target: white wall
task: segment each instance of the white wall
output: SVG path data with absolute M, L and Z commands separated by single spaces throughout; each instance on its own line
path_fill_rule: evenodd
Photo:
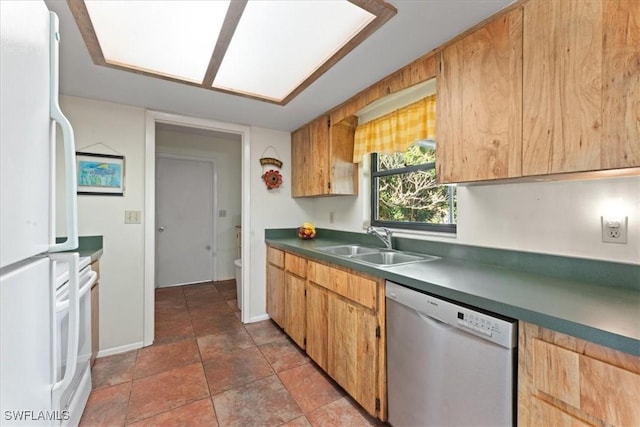
M 264 241 L 264 231 L 268 228 L 290 228 L 298 225 L 305 221 L 306 215 L 295 199 L 291 199 L 291 146 L 289 133 L 261 128 L 251 127 L 251 186 L 249 199 L 251 214 L 250 225 L 251 263 L 250 267 L 251 299 L 251 320 L 258 320 L 266 317 L 266 249 Z M 261 177 L 265 169 L 259 163 L 259 159 L 269 146 L 274 147 L 283 162 L 283 167 L 279 170 L 283 176 L 283 184 L 277 189 L 268 190 Z M 268 157 L 274 157 L 270 150 Z
M 471 245 L 486 246 L 629 263 L 640 264 L 640 177 L 629 177 L 576 181 L 531 183 L 459 188 L 459 212 L 458 241 Z M 622 212 L 629 217 L 628 244 L 603 243 L 601 237 L 601 216 L 612 210 Z
M 104 235 L 104 252 L 101 262 L 100 316 L 100 353 L 105 355 L 140 347 L 143 341 L 144 241 L 143 224 L 124 224 L 124 210 L 144 210 L 144 190 L 145 110 L 117 104 L 67 96 L 62 96 L 60 105 L 74 127 L 78 148 L 87 147 L 86 151 L 125 155 L 126 159 L 125 197 L 83 196 L 78 197 L 81 235 Z M 251 261 L 248 266 L 250 297 L 248 320 L 254 321 L 266 318 L 264 229 L 268 228 L 291 227 L 304 221 L 306 216 L 291 196 L 290 169 L 290 133 L 251 127 L 251 144 L 250 193 L 246 202 L 250 203 L 249 234 Z M 268 190 L 261 179 L 264 170 L 258 160 L 269 145 L 276 149 L 284 163 L 282 170 L 284 183 L 280 189 Z M 64 230 L 62 216 L 63 206 L 58 206 L 58 228 Z M 236 209 L 236 200 L 228 200 L 230 211 Z M 63 187 L 62 176 L 58 178 L 59 191 Z M 228 216 L 233 222 L 237 219 L 236 213 Z M 233 161 L 229 161 L 229 168 L 233 169 Z M 230 183 L 221 182 L 221 187 Z
M 78 196 L 79 230 L 80 235 L 103 235 L 104 254 L 101 259 L 100 298 L 100 349 L 140 346 L 142 342 L 143 304 L 143 251 L 144 237 L 142 224 L 124 224 L 124 210 L 142 210 L 144 203 L 144 155 L 145 113 L 144 109 L 72 97 L 62 96 L 60 100 L 62 109 L 69 119 L 74 129 L 77 150 L 108 154 L 120 154 L 125 156 L 125 197 L 107 196 Z M 59 203 L 57 211 L 57 226 L 59 230 L 65 230 L 63 205 Z M 58 176 L 58 191 L 62 189 L 64 176 Z M 61 162 L 61 153 L 57 160 Z
M 167 154 L 214 159 L 217 176 L 217 185 L 216 192 L 218 212 L 215 213 L 217 243 L 216 254 L 216 275 L 215 280 L 227 280 L 235 277 L 235 270 L 234 261 L 237 257 L 237 250 L 235 226 L 241 224 L 241 142 L 239 136 L 235 135 L 229 139 L 218 138 L 211 136 L 168 130 L 156 129 L 156 154 Z M 221 218 L 218 214 L 222 210 L 226 210 L 226 216 Z
M 432 233 L 417 235 L 396 233 L 400 236 L 479 246 L 629 263 L 640 264 L 640 177 L 628 177 L 574 181 L 514 183 L 508 184 L 458 187 L 458 229 L 456 237 Z M 369 191 L 366 185 L 369 179 L 364 167 L 360 169 L 361 189 L 358 197 L 334 197 L 298 202 L 316 226 L 351 231 L 363 231 L 363 222 L 368 219 Z M 629 235 L 627 244 L 602 243 L 600 217 L 613 208 L 629 217 Z M 329 223 L 329 215 L 331 211 L 335 212 L 335 223 Z

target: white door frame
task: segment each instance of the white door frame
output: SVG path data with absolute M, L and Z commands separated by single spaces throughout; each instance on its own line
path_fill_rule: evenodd
M 217 200 L 218 190 L 217 185 L 218 181 L 217 176 L 216 162 L 215 158 L 203 156 L 202 157 L 182 155 L 178 155 L 161 153 L 156 153 L 156 159 L 160 157 L 165 158 L 192 161 L 197 161 L 210 163 L 212 167 L 212 187 L 213 193 L 211 196 L 211 210 L 210 215 L 212 236 L 210 236 L 210 241 L 212 249 L 212 261 L 211 268 L 209 272 L 209 279 L 212 281 L 218 281 L 217 257 L 218 241 L 217 237 L 218 223 L 217 219 L 218 205 Z M 156 258 L 154 254 L 154 264 Z M 154 276 L 156 270 L 154 267 Z
M 249 314 L 251 295 L 251 291 L 248 281 L 249 277 L 248 270 L 250 263 L 250 206 L 248 200 L 250 192 L 250 142 L 251 134 L 250 127 L 150 110 L 146 110 L 145 150 L 145 206 L 143 218 L 144 224 L 144 279 L 143 346 L 153 345 L 154 336 L 155 272 L 155 175 L 156 137 L 155 133 L 156 123 L 161 123 L 226 132 L 240 135 L 242 143 L 242 160 L 241 164 L 242 184 L 241 196 L 242 200 L 241 214 L 242 238 L 242 293 L 241 322 L 251 318 Z

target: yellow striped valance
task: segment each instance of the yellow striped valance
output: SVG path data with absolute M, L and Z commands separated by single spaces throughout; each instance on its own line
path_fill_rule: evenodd
M 435 139 L 436 113 L 436 95 L 431 95 L 407 106 L 358 126 L 355 133 L 353 163 L 360 163 L 364 155 L 375 152 L 382 153 L 404 152 L 414 141 L 422 139 Z

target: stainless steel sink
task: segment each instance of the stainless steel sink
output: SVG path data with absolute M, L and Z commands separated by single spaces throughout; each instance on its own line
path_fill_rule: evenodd
M 410 254 L 402 252 L 385 250 L 378 251 L 380 252 L 351 256 L 352 261 L 358 261 L 379 266 L 385 266 L 396 265 L 415 262 L 436 260 L 437 257 L 426 255 Z
M 352 244 L 354 245 L 343 245 L 320 248 L 317 248 L 317 250 L 323 252 L 334 255 L 343 256 L 347 256 L 349 257 L 362 254 L 375 254 L 383 249 L 379 248 Z
M 429 261 L 439 258 L 428 255 L 404 252 L 376 247 L 366 246 L 355 244 L 348 245 L 342 245 L 319 248 L 316 250 L 329 254 L 347 258 L 353 261 L 381 267 L 393 266 L 398 265 L 416 262 Z

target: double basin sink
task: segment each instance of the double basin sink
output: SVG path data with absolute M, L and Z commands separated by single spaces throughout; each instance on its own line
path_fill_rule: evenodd
M 440 258 L 422 254 L 408 253 L 391 249 L 387 249 L 354 244 L 344 245 L 316 248 L 318 251 L 333 255 L 347 258 L 353 261 L 380 267 L 400 265 L 405 264 L 424 261 L 431 261 Z

